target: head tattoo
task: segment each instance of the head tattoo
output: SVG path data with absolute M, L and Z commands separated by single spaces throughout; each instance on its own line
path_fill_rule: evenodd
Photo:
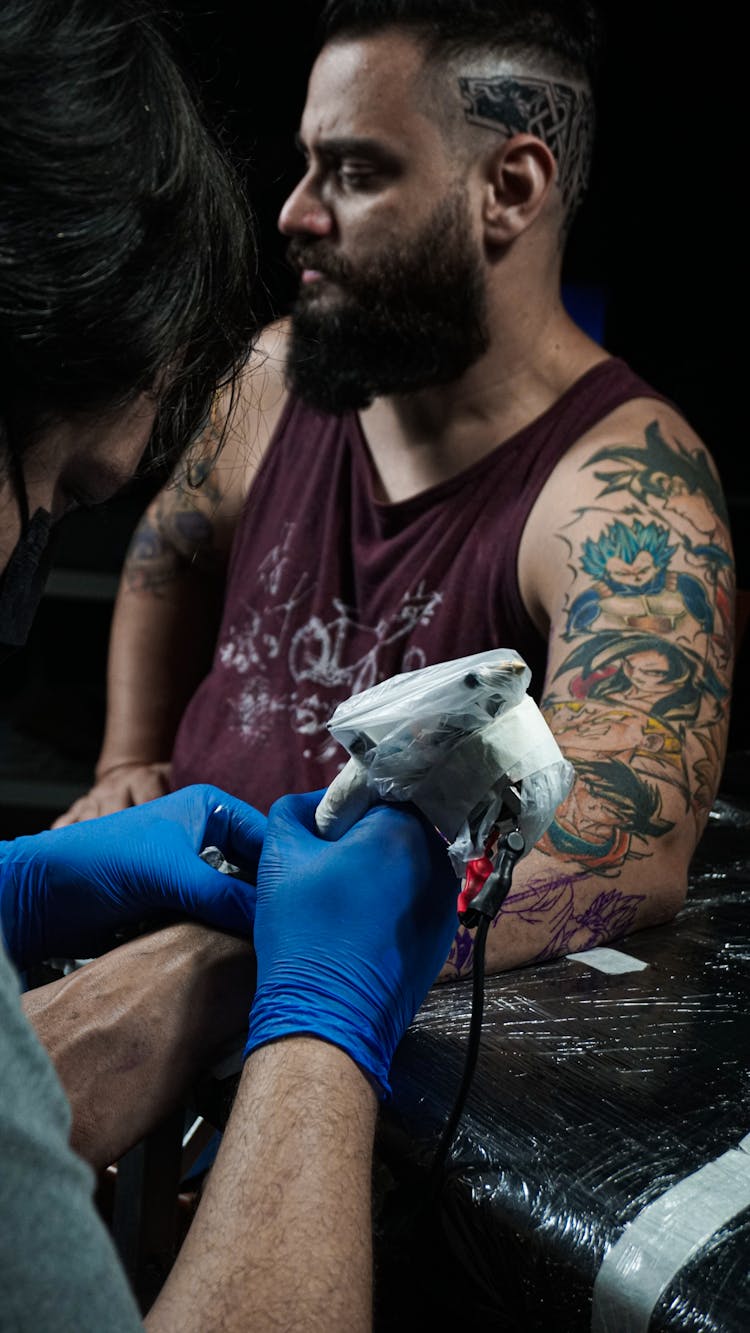
M 522 132 L 534 135 L 547 145 L 557 162 L 559 185 L 567 218 L 572 218 L 586 188 L 592 152 L 593 99 L 585 88 L 546 79 L 514 75 L 502 75 L 495 77 L 460 77 L 458 83 L 464 102 L 464 116 L 469 123 L 511 136 Z

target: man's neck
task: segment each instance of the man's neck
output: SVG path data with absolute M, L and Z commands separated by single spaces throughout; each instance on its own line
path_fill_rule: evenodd
M 546 321 L 523 327 L 520 319 L 512 329 L 494 331 L 489 349 L 460 379 L 411 394 L 379 398 L 361 416 L 361 423 L 379 480 L 379 499 L 394 502 L 405 500 L 462 472 L 542 414 L 586 371 L 607 354 L 583 334 L 559 307 Z

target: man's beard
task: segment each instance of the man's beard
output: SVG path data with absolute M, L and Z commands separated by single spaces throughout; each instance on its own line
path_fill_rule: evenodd
M 315 282 L 301 292 L 292 313 L 292 330 L 287 361 L 287 378 L 292 391 L 313 407 L 334 414 L 367 407 L 377 396 L 407 393 L 458 379 L 489 347 L 484 279 L 478 249 L 473 247 L 468 214 L 463 197 L 455 193 L 438 206 L 420 232 L 356 268 L 335 253 L 326 241 L 291 241 L 288 256 L 295 267 L 322 270 L 323 300 L 318 299 Z M 334 281 L 341 288 L 331 298 L 326 280 Z

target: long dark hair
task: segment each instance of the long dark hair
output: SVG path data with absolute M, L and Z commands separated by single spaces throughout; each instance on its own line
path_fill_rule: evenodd
M 155 392 L 159 406 L 149 453 L 165 463 L 178 455 L 206 422 L 217 388 L 233 382 L 250 349 L 256 329 L 250 307 L 256 259 L 252 220 L 238 177 L 200 114 L 196 98 L 145 6 L 136 0 L 4 0 L 0 12 L 0 464 L 9 453 L 18 460 L 43 426 L 56 419 L 115 409 L 144 391 Z

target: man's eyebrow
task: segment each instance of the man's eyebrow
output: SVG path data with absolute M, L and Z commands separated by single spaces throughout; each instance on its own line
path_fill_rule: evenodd
M 395 165 L 399 160 L 396 153 L 374 138 L 350 136 L 335 136 L 321 139 L 316 143 L 316 149 L 319 155 L 340 158 L 348 156 L 363 156 L 382 163 Z M 296 146 L 306 156 L 310 151 L 304 141 L 300 132 L 295 135 Z

